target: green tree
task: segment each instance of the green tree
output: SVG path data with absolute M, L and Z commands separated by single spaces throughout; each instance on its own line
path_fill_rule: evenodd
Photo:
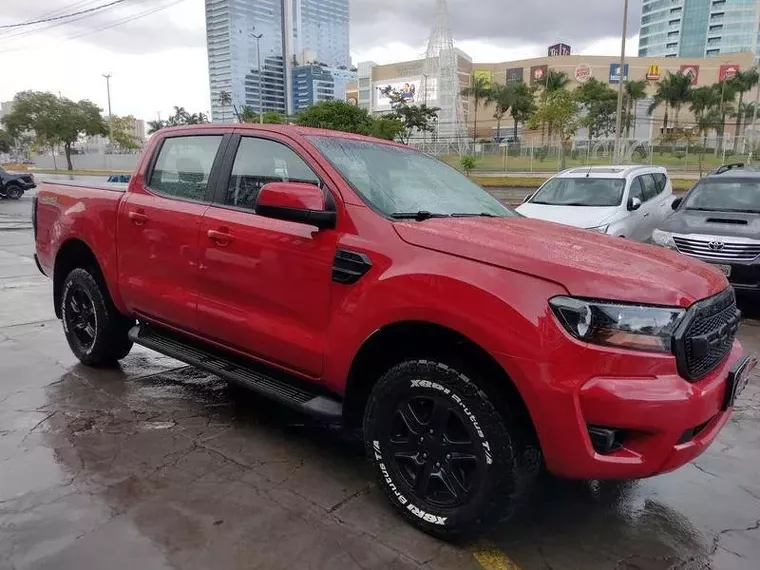
M 110 122 L 110 135 L 112 143 L 125 150 L 140 148 L 140 141 L 137 140 L 134 131 L 135 118 L 131 115 L 122 117 L 112 116 Z
M 393 141 L 403 136 L 406 130 L 404 123 L 394 115 L 387 114 L 373 120 L 369 135 L 376 138 Z
M 469 178 L 471 172 L 475 167 L 477 162 L 475 157 L 467 155 L 460 157 L 460 167 Z
M 493 84 L 486 98 L 487 102 L 494 104 L 494 112 L 493 116 L 497 122 L 497 139 L 502 140 L 501 125 L 502 121 L 512 107 L 515 99 L 513 86 L 514 84 L 503 85 L 499 84 Z
M 391 101 L 392 116 L 400 121 L 404 125 L 404 130 L 397 135 L 398 141 L 408 144 L 411 137 L 415 132 L 434 132 L 438 114 L 439 108 L 426 105 L 428 104 L 414 105 L 410 105 L 398 91 L 394 91 L 391 86 L 386 86 L 379 91 Z
M 721 93 L 712 86 L 703 86 L 692 90 L 690 96 L 690 109 L 694 116 L 697 134 L 701 141 L 697 150 L 699 154 L 699 161 L 700 177 L 702 173 L 703 156 L 707 146 L 707 138 L 710 131 L 719 129 L 721 120 Z
M 483 76 L 475 76 L 473 73 L 469 86 L 465 88 L 461 91 L 461 95 L 472 99 L 474 107 L 474 119 L 473 144 L 477 139 L 477 126 L 478 112 L 480 107 L 489 95 L 491 87 L 488 78 Z
M 585 114 L 579 121 L 579 125 L 588 129 L 588 141 L 603 136 L 608 136 L 614 132 L 616 121 L 617 93 L 608 85 L 599 81 L 595 78 L 591 78 L 584 84 L 576 88 L 574 94 L 576 99 L 585 110 Z
M 679 71 L 675 73 L 668 72 L 667 76 L 661 80 L 657 87 L 653 102 L 648 109 L 648 114 L 651 115 L 660 105 L 664 105 L 665 109 L 663 121 L 663 132 L 667 131 L 669 124 L 669 109 L 673 109 L 674 113 L 674 120 L 673 124 L 674 128 L 678 128 L 680 110 L 684 104 L 688 103 L 692 88 L 691 81 L 692 83 L 691 75 Z
M 242 123 L 259 123 L 259 115 L 252 107 L 245 105 L 247 106 L 242 106 L 238 115 L 238 120 Z M 261 118 L 262 123 L 267 124 L 285 124 L 285 117 L 281 114 L 275 111 L 265 111 Z
M 299 113 L 295 120 L 296 124 L 303 126 L 321 128 L 367 135 L 372 131 L 373 120 L 367 111 L 344 101 L 336 100 L 319 102 Z
M 554 70 L 549 70 L 543 83 L 544 90 L 549 93 L 560 90 L 565 89 L 570 81 L 570 80 L 566 72 Z
M 10 152 L 13 143 L 13 139 L 7 131 L 3 129 L 0 129 L 0 152 L 6 153 Z
M 233 103 L 231 93 L 228 91 L 220 91 L 218 97 L 218 101 L 223 110 L 222 121 L 224 121 L 226 117 L 223 109 L 231 107 Z
M 648 84 L 646 80 L 639 80 L 637 81 L 627 81 L 625 84 L 625 91 L 624 93 L 626 105 L 626 138 L 630 138 L 632 125 L 635 134 L 635 127 L 637 119 L 637 102 L 647 97 L 646 88 Z
M 161 129 L 165 127 L 166 125 L 164 121 L 156 120 L 148 121 L 148 134 L 151 135 L 157 132 Z
M 575 96 L 566 90 L 562 89 L 546 93 L 542 98 L 536 110 L 531 119 L 531 125 L 534 129 L 538 124 L 552 124 L 554 133 L 560 144 L 560 153 L 562 169 L 566 168 L 567 162 L 567 152 L 574 136 L 579 126 L 579 105 Z
M 518 139 L 518 127 L 519 123 L 525 123 L 530 119 L 536 108 L 534 91 L 526 84 L 522 82 L 511 83 L 510 87 L 513 96 L 512 105 L 510 109 L 510 114 L 513 120 L 513 139 L 516 143 Z
M 746 71 L 738 71 L 736 75 L 729 81 L 739 97 L 737 108 L 739 111 L 735 113 L 736 116 L 734 146 L 734 153 L 738 152 L 738 146 L 739 138 L 742 133 L 742 118 L 743 101 L 745 93 L 753 89 L 760 81 L 760 76 L 756 67 Z
M 101 109 L 88 100 L 82 100 L 77 102 L 45 92 L 26 91 L 16 94 L 13 109 L 4 119 L 5 126 L 12 132 L 34 131 L 39 141 L 51 147 L 63 143 L 68 169 L 72 171 L 71 152 L 72 145 L 82 136 L 106 135 L 108 131 L 107 126 L 101 114 Z

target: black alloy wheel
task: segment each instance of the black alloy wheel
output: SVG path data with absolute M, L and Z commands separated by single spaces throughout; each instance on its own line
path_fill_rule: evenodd
M 397 405 L 387 438 L 389 450 L 392 454 L 390 464 L 392 472 L 398 475 L 407 488 L 408 493 L 422 503 L 445 508 L 457 507 L 467 503 L 468 499 L 482 481 L 486 466 L 484 454 L 472 424 L 463 417 L 461 409 L 449 398 L 435 396 L 407 397 Z
M 96 337 L 97 331 L 97 321 L 94 303 L 88 292 L 83 287 L 76 285 L 70 289 L 67 301 L 68 309 L 66 313 L 68 327 L 79 344 L 82 351 L 86 352 L 91 349 Z
M 22 197 L 23 191 L 18 185 L 14 184 L 9 184 L 6 188 L 6 196 L 10 199 L 18 200 Z

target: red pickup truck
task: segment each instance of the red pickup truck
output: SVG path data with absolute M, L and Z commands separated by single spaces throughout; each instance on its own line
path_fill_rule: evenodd
M 571 478 L 629 479 L 672 471 L 702 453 L 724 426 L 755 362 L 735 340 L 740 317 L 732 289 L 718 269 L 666 250 L 519 216 L 446 164 L 401 145 L 343 133 L 287 126 L 207 125 L 162 130 L 151 138 L 126 190 L 45 183 L 33 207 L 37 260 L 42 271 L 54 280 L 54 305 L 74 354 L 87 366 L 113 365 L 136 343 L 220 375 L 303 412 L 362 430 L 369 458 L 390 501 L 411 523 L 441 538 L 473 532 L 517 509 L 541 464 L 556 475 Z

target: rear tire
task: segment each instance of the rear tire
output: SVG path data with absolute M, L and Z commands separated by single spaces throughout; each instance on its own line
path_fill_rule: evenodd
M 64 330 L 69 346 L 76 357 L 84 364 L 95 367 L 113 366 L 119 360 L 128 355 L 133 344 L 128 337 L 128 330 L 134 325 L 134 321 L 123 316 L 115 307 L 102 281 L 94 276 L 88 269 L 78 268 L 71 271 L 64 280 L 61 298 L 61 312 Z
M 478 533 L 499 520 L 511 516 L 527 498 L 533 479 L 530 465 L 523 460 L 526 456 L 525 436 L 515 419 L 499 412 L 486 394 L 465 374 L 441 362 L 425 360 L 409 360 L 393 367 L 375 385 L 369 398 L 364 419 L 364 434 L 367 453 L 381 487 L 392 504 L 407 521 L 424 532 L 443 539 L 461 538 Z

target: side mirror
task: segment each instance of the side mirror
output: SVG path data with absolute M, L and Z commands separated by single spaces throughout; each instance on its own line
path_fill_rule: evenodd
M 524 203 L 528 202 L 531 197 L 532 197 L 534 193 L 529 193 L 524 197 L 523 202 Z
M 261 188 L 256 202 L 255 213 L 266 217 L 312 225 L 322 229 L 334 228 L 337 220 L 336 212 L 328 211 L 324 193 L 318 186 L 312 184 L 288 182 L 273 182 L 265 185 Z
M 630 197 L 628 202 L 627 209 L 630 211 L 635 211 L 639 209 L 641 207 L 642 203 L 640 199 L 636 197 Z
M 674 200 L 671 207 L 672 207 L 673 210 L 677 210 L 680 206 L 683 200 L 683 198 L 679 197 Z

